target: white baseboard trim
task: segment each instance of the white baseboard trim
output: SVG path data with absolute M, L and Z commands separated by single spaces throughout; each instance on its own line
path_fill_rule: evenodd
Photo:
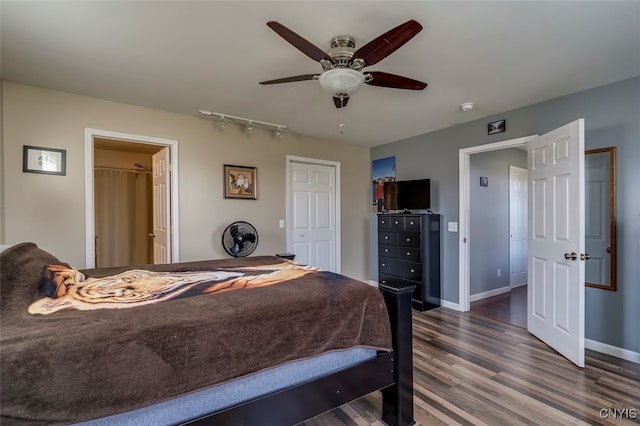
M 619 358 L 636 363 L 640 364 L 640 353 L 625 349 L 589 339 L 585 339 L 585 348 L 610 355 Z
M 522 283 L 518 284 L 510 285 L 511 289 L 514 289 L 522 286 L 526 286 L 527 284 L 527 282 Z
M 499 288 L 481 293 L 470 295 L 469 301 L 472 302 L 483 299 L 495 296 L 506 293 L 511 291 L 511 287 L 509 286 L 504 286 L 506 287 Z
M 378 288 L 379 286 L 378 282 L 373 280 L 366 280 L 368 281 L 364 281 L 368 284 L 374 287 Z

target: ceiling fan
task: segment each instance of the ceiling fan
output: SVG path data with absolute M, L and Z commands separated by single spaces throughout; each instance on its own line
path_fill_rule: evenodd
M 334 37 L 331 43 L 331 48 L 325 52 L 283 25 L 275 21 L 270 21 L 266 24 L 283 38 L 303 53 L 322 65 L 324 72 L 315 74 L 306 74 L 259 82 L 264 85 L 312 80 L 318 80 L 323 89 L 332 95 L 337 108 L 345 107 L 349 99 L 363 84 L 400 89 L 423 90 L 428 84 L 398 75 L 377 71 L 363 71 L 363 68 L 376 64 L 397 50 L 422 30 L 422 26 L 415 20 L 410 20 L 381 35 L 356 50 L 354 37 L 346 35 Z

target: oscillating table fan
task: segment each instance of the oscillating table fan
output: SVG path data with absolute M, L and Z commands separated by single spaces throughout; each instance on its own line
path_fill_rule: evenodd
M 243 221 L 236 221 L 228 226 L 223 233 L 222 238 L 222 245 L 225 250 L 230 256 L 237 257 L 244 257 L 249 255 L 256 249 L 258 242 L 258 234 L 254 226 L 247 222 Z

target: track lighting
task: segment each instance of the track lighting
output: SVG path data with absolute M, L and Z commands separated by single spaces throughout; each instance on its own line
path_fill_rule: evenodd
M 254 120 L 240 117 L 203 110 L 199 110 L 200 114 L 219 118 L 218 127 L 223 130 L 226 127 L 227 121 L 239 122 L 246 125 L 246 132 L 248 135 L 252 134 L 255 127 L 261 127 L 275 130 L 275 134 L 279 139 L 283 134 L 287 127 L 283 125 Z

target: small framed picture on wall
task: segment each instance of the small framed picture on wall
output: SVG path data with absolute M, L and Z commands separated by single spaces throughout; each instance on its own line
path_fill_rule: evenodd
M 505 132 L 506 128 L 506 120 L 503 119 L 488 123 L 488 134 L 491 135 L 493 134 Z
M 23 172 L 44 174 L 61 175 L 66 175 L 66 150 L 60 149 L 31 146 L 23 145 Z
M 228 165 L 224 165 L 224 198 L 253 199 L 253 200 L 257 199 L 257 193 L 256 189 L 257 185 L 256 167 Z

